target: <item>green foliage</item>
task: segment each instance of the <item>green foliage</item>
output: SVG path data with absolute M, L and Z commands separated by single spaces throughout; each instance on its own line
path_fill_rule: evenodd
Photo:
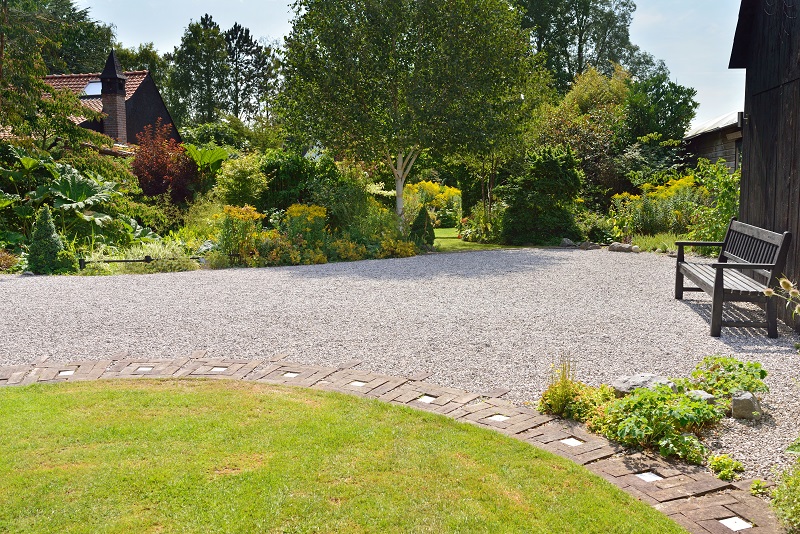
M 643 195 L 620 194 L 612 197 L 612 206 L 610 210 L 610 216 L 617 238 L 627 238 L 638 233 L 649 235 L 664 233 L 682 234 L 687 232 L 699 207 L 706 201 L 707 193 L 704 188 L 697 186 L 692 175 L 670 179 L 666 184 L 658 186 L 647 184 L 642 186 Z
M 517 12 L 503 0 L 460 0 L 447 3 L 403 1 L 388 3 L 371 0 L 351 2 L 340 0 L 303 0 L 293 3 L 295 13 L 283 60 L 284 74 L 283 109 L 290 126 L 305 135 L 304 141 L 309 147 L 318 142 L 339 154 L 372 164 L 386 164 L 395 176 L 397 214 L 403 214 L 403 185 L 421 151 L 428 149 L 448 150 L 467 146 L 486 147 L 504 118 L 523 105 L 520 89 L 528 66 L 529 47 L 525 33 L 521 30 Z
M 326 227 L 326 208 L 319 206 L 294 204 L 287 209 L 285 215 L 283 223 L 288 237 L 294 241 L 303 241 L 309 248 L 320 249 L 324 248 L 328 239 L 328 233 Z
M 776 514 L 789 534 L 793 534 L 800 533 L 800 462 L 796 462 L 794 466 L 785 471 L 781 476 L 777 486 L 772 493 L 772 505 Z
M 430 181 L 424 180 L 419 182 L 405 185 L 403 194 L 405 205 L 407 210 L 416 212 L 423 205 L 429 212 L 435 227 L 442 227 L 449 228 L 456 227 L 461 218 L 461 191 L 456 188 Z
M 473 206 L 469 216 L 461 220 L 461 235 L 463 240 L 467 242 L 480 243 L 498 243 L 502 234 L 502 228 L 504 217 L 504 213 L 506 208 L 505 204 L 494 204 L 491 214 L 486 204 L 480 202 Z
M 637 234 L 632 237 L 631 244 L 639 246 L 642 251 L 647 251 L 654 252 L 659 251 L 665 253 L 677 250 L 675 242 L 680 239 L 678 235 L 671 233 L 659 233 L 655 235 Z
M 689 230 L 689 236 L 691 240 L 707 241 L 722 241 L 731 218 L 739 216 L 739 206 L 741 170 L 737 169 L 734 173 L 730 174 L 722 159 L 713 164 L 701 158 L 695 171 L 695 178 L 698 184 L 703 187 L 709 192 L 711 200 L 710 205 L 699 207 L 695 215 L 695 221 Z M 700 252 L 705 254 L 712 255 L 718 254 L 719 248 L 701 248 Z
M 247 155 L 225 161 L 222 165 L 220 174 L 217 179 L 216 190 L 221 200 L 226 204 L 240 207 L 250 205 L 263 212 L 267 207 L 263 197 L 268 188 L 268 177 L 262 171 L 262 158 L 256 152 Z
M 229 117 L 225 117 L 213 122 L 207 123 L 202 123 L 192 126 L 182 127 L 180 131 L 185 144 L 191 144 L 199 146 L 214 145 L 218 147 L 229 147 L 239 150 L 244 150 L 250 147 L 247 137 L 238 129 L 234 127 L 233 122 Z
M 277 85 L 277 76 L 278 64 L 277 57 L 272 47 L 262 45 L 251 35 L 250 30 L 236 23 L 224 35 L 227 53 L 227 109 L 234 116 L 242 120 L 251 120 L 257 116 Z
M 39 210 L 34 224 L 32 237 L 28 252 L 28 267 L 34 274 L 52 274 L 62 267 L 60 253 L 64 251 L 63 243 L 56 231 L 51 216 L 49 206 L 45 205 Z
M 175 48 L 166 97 L 174 120 L 180 125 L 190 122 L 199 123 L 207 123 L 215 121 L 219 109 L 223 107 L 228 72 L 227 57 L 227 47 L 223 33 L 210 15 L 205 14 L 196 22 L 190 23 L 184 32 L 179 46 Z
M 751 484 L 750 490 L 750 494 L 754 496 L 761 497 L 769 495 L 769 490 L 766 483 L 762 480 L 758 479 L 754 479 Z
M 419 248 L 432 248 L 435 238 L 434 225 L 426 207 L 421 207 L 410 228 L 410 238 Z
M 763 369 L 761 364 L 757 362 L 743 362 L 732 357 L 714 355 L 705 357 L 692 373 L 691 379 L 696 388 L 704 390 L 722 399 L 738 391 L 746 391 L 754 393 L 768 392 L 770 388 L 762 381 L 767 375 L 767 371 Z
M 153 42 L 139 44 L 137 48 L 127 48 L 118 44 L 115 46 L 115 53 L 124 71 L 147 70 L 158 88 L 162 91 L 166 89 L 170 64 L 166 57 L 161 55 L 155 47 Z M 87 72 L 85 71 L 73 71 L 76 72 Z
M 708 465 L 711 471 L 720 479 L 726 481 L 732 481 L 738 478 L 738 474 L 744 471 L 744 467 L 742 463 L 725 454 L 711 456 L 708 460 Z
M 575 399 L 580 385 L 575 381 L 574 362 L 568 354 L 561 353 L 559 357 L 556 365 L 551 366 L 551 370 L 548 387 L 542 395 L 538 406 L 538 410 L 544 413 L 549 413 L 565 417 L 571 417 L 572 413 L 571 406 Z
M 270 186 L 263 196 L 263 205 L 258 206 L 262 211 L 285 210 L 293 204 L 307 202 L 311 195 L 308 184 L 314 177 L 316 170 L 315 162 L 296 153 L 280 150 L 269 150 L 264 153 L 261 166 L 261 171 L 268 179 Z
M 201 194 L 210 190 L 214 183 L 223 163 L 229 156 L 228 151 L 223 148 L 216 146 L 199 147 L 195 145 L 184 143 L 183 146 L 187 155 L 192 158 L 199 171 L 200 176 L 200 180 L 195 190 Z
M 635 139 L 650 134 L 657 133 L 665 139 L 682 140 L 691 123 L 699 104 L 694 99 L 697 93 L 696 89 L 679 85 L 669 79 L 669 73 L 665 68 L 651 76 L 630 82 L 630 89 L 626 99 L 627 123 L 628 135 Z
M 613 225 L 607 217 L 594 211 L 583 209 L 577 211 L 574 218 L 581 235 L 585 237 L 592 242 L 602 244 L 608 244 L 612 242 L 614 237 L 613 230 Z
M 259 213 L 251 206 L 237 207 L 225 205 L 222 217 L 220 218 L 218 242 L 219 250 L 224 254 L 234 257 L 231 261 L 239 264 L 246 265 L 256 253 L 262 228 L 262 222 L 264 215 Z
M 511 177 L 506 185 L 497 188 L 497 194 L 507 204 L 502 223 L 501 242 L 508 244 L 550 244 L 562 238 L 580 239 L 580 233 L 574 220 L 575 201 L 581 184 L 581 173 L 574 155 L 570 149 L 544 147 L 529 157 L 526 171 L 521 177 Z
M 675 456 L 692 463 L 702 463 L 705 453 L 705 448 L 693 433 L 719 421 L 724 415 L 719 409 L 682 393 L 676 393 L 666 386 L 659 386 L 654 389 L 639 388 L 629 395 L 609 404 L 606 409 L 605 417 L 600 426 L 603 433 L 609 438 L 629 446 L 647 448 L 656 448 L 664 456 Z

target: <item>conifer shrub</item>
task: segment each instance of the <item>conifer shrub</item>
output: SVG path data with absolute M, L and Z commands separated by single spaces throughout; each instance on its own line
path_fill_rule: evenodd
M 28 253 L 28 269 L 35 274 L 60 274 L 77 271 L 77 261 L 74 254 L 64 249 L 63 243 L 55 228 L 49 207 L 45 204 L 39 211 L 33 229 L 32 238 Z
M 410 238 L 419 248 L 429 248 L 433 246 L 435 237 L 434 225 L 426 207 L 421 207 L 410 228 Z

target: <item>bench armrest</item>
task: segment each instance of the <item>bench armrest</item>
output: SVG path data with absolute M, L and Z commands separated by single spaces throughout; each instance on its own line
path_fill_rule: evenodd
M 725 242 L 717 242 L 695 241 L 676 241 L 675 244 L 677 246 L 723 246 Z
M 711 266 L 716 269 L 739 269 L 770 270 L 774 268 L 777 264 L 759 264 L 741 263 L 732 262 L 728 263 L 712 263 Z

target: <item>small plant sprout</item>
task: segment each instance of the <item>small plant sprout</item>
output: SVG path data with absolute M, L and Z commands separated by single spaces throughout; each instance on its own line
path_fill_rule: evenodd
M 754 479 L 751 484 L 750 491 L 751 495 L 756 496 L 764 496 L 768 495 L 769 491 L 767 485 L 763 480 L 759 479 Z
M 738 477 L 738 473 L 744 472 L 744 467 L 742 463 L 735 460 L 726 454 L 709 457 L 708 464 L 710 469 L 719 479 L 727 481 L 733 481 Z

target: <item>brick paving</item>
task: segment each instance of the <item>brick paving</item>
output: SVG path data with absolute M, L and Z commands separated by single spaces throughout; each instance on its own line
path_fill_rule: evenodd
M 473 393 L 430 383 L 426 374 L 409 377 L 386 376 L 356 369 L 361 362 L 352 360 L 333 368 L 287 362 L 280 355 L 267 360 L 208 358 L 202 350 L 186 358 L 170 360 L 129 358 L 127 354 L 120 354 L 107 360 L 65 363 L 42 362 L 26 366 L 0 367 L 0 386 L 8 386 L 105 379 L 168 378 L 194 378 L 240 380 L 322 389 L 386 401 L 440 414 L 514 437 L 582 465 L 594 473 L 663 513 L 692 533 L 711 534 L 736 532 L 721 522 L 737 517 L 750 526 L 738 531 L 750 534 L 782 532 L 766 501 L 748 494 L 749 480 L 731 484 L 715 478 L 702 468 L 670 461 L 646 453 L 629 451 L 597 435 L 589 433 L 582 425 L 540 413 L 529 407 L 516 405 L 501 398 L 509 390 L 499 389 L 481 393 Z

